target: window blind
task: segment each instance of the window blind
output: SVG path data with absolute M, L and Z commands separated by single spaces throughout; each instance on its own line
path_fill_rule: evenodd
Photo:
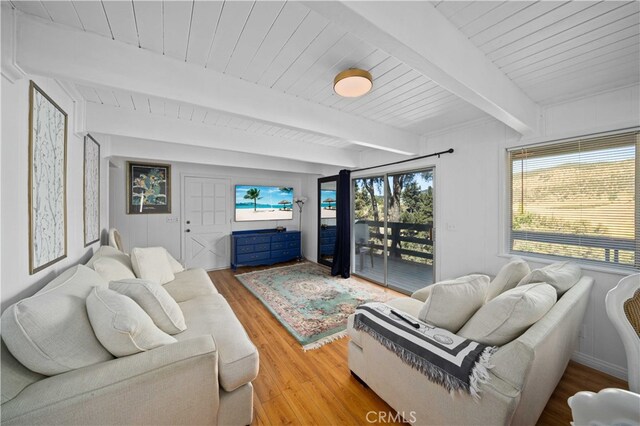
M 640 231 L 639 184 L 640 164 L 637 153 L 640 146 L 640 132 L 629 132 L 610 136 L 588 138 L 510 150 L 511 228 L 510 239 L 512 251 L 581 259 L 636 268 L 640 268 Z

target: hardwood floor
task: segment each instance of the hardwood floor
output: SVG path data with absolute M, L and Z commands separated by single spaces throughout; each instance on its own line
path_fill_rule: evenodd
M 578 363 L 570 361 L 569 365 L 546 406 L 538 421 L 538 425 L 569 425 L 572 419 L 570 408 L 567 403 L 567 399 L 580 391 L 588 391 L 597 392 L 606 388 L 619 388 L 628 390 L 628 383 L 624 381 L 588 367 Z
M 372 412 L 396 413 L 382 399 L 351 376 L 347 363 L 347 337 L 312 351 L 303 352 L 299 344 L 270 313 L 235 277 L 235 273 L 229 269 L 210 272 L 210 276 L 221 294 L 226 298 L 260 352 L 260 372 L 254 383 L 254 425 L 346 425 L 367 424 L 367 413 Z M 571 362 L 539 420 L 539 425 L 568 425 L 571 420 L 571 413 L 566 401 L 568 397 L 581 390 L 597 391 L 607 387 L 627 388 L 625 382 L 579 364 Z M 259 267 L 238 268 L 237 274 L 265 268 Z M 394 295 L 403 296 L 391 290 L 386 290 Z M 373 419 L 375 414 L 370 414 L 369 419 Z

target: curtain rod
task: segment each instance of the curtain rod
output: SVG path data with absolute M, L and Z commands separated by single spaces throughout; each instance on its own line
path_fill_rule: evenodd
M 398 161 L 379 165 L 368 167 L 349 170 L 352 172 L 356 172 L 388 166 L 399 164 L 412 161 L 418 160 L 435 156 L 439 158 L 442 154 L 446 154 L 453 153 L 455 149 L 451 148 L 450 149 L 430 154 L 412 158 Z

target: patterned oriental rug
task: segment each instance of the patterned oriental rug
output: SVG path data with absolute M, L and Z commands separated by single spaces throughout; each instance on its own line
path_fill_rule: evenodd
M 347 319 L 359 305 L 373 301 L 383 302 L 393 298 L 382 289 L 378 289 L 371 285 L 365 285 L 353 279 L 344 279 L 331 276 L 328 268 L 312 263 L 306 262 L 296 265 L 281 267 L 236 275 L 240 282 L 260 300 L 275 317 L 300 343 L 305 351 L 318 348 L 327 343 L 346 336 Z

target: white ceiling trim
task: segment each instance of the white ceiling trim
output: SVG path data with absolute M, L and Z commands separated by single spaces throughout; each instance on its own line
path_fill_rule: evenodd
M 538 127 L 539 107 L 517 86 L 508 78 L 461 32 L 428 2 L 402 2 L 402 8 L 392 2 L 323 2 L 305 1 L 308 7 L 349 29 L 351 33 L 384 50 L 434 81 L 444 88 L 521 133 L 526 134 L 536 133 Z
M 87 102 L 86 107 L 86 131 L 118 136 L 159 141 L 261 155 L 349 168 L 358 166 L 359 153 L 351 150 L 294 141 L 276 136 L 258 135 L 232 128 L 187 122 L 183 120 L 145 113 L 134 112 L 105 105 Z
M 20 13 L 18 17 L 16 62 L 25 71 L 33 74 L 70 80 L 78 83 L 130 91 L 227 112 L 268 122 L 279 123 L 285 126 L 340 138 L 353 143 L 378 149 L 412 155 L 419 151 L 419 138 L 417 134 L 342 112 L 264 87 L 170 58 L 96 35 L 54 24 Z

